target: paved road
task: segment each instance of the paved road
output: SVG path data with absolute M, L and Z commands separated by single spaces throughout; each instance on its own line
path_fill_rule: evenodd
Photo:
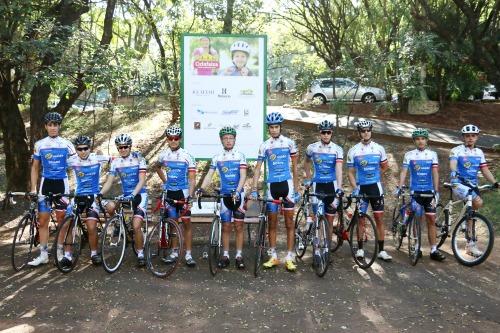
M 277 111 L 282 113 L 286 120 L 304 123 L 317 124 L 325 118 L 336 124 L 336 116 L 322 112 L 309 111 L 292 108 L 285 108 L 278 106 L 267 106 L 267 113 Z M 411 139 L 411 133 L 417 126 L 408 123 L 397 121 L 391 121 L 369 118 L 374 124 L 374 132 L 397 137 L 401 137 Z M 461 137 L 457 131 L 439 128 L 429 128 L 430 132 L 430 140 L 438 143 L 454 145 L 462 143 Z M 500 136 L 484 134 L 482 134 L 478 141 L 478 146 L 489 149 L 493 148 L 494 145 L 500 145 Z M 351 117 L 349 120 L 347 116 L 340 116 L 339 123 L 341 128 L 347 128 L 349 123 L 349 128 L 355 128 L 355 122 L 361 119 L 369 119 L 365 118 Z
M 168 280 L 157 279 L 143 269 L 136 268 L 129 248 L 125 264 L 117 273 L 110 275 L 98 267 L 93 267 L 88 260 L 88 251 L 84 251 L 77 270 L 64 276 L 51 265 L 14 274 L 9 263 L 9 230 L 4 226 L 0 230 L 0 332 L 46 332 L 63 331 L 136 332 L 151 331 L 178 332 L 305 332 L 319 331 L 340 332 L 400 332 L 405 331 L 428 332 L 500 332 L 499 256 L 496 251 L 485 264 L 475 268 L 467 268 L 460 265 L 450 256 L 444 263 L 431 262 L 424 247 L 424 259 L 415 267 L 410 266 L 404 253 L 387 248 L 395 257 L 392 263 L 377 262 L 367 271 L 356 268 L 346 245 L 334 256 L 334 263 L 324 278 L 317 278 L 310 267 L 311 260 L 309 251 L 295 274 L 286 272 L 281 268 L 264 272 L 260 278 L 254 278 L 250 270 L 241 272 L 231 268 L 212 278 L 209 274 L 207 264 L 201 257 L 202 245 L 196 247 L 194 252 L 199 264 L 194 270 L 183 266 Z M 252 248 L 246 248 L 247 264 L 251 265 Z M 198 226 L 198 232 L 205 233 L 206 229 Z

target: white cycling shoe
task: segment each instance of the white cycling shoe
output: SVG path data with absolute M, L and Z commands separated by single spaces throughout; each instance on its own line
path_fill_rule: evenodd
M 358 249 L 356 253 L 356 258 L 361 259 L 365 258 L 364 257 L 364 250 L 362 249 Z
M 391 256 L 384 250 L 382 251 L 380 251 L 377 256 L 378 259 L 381 259 L 385 261 L 390 261 L 392 260 L 392 256 Z
M 467 243 L 466 248 L 466 252 L 467 254 L 477 258 L 477 257 L 481 257 L 483 255 L 483 251 L 479 250 L 474 242 L 469 242 L 471 243 Z
M 47 264 L 49 261 L 47 252 L 41 252 L 39 256 L 35 258 L 31 261 L 27 263 L 27 265 L 32 267 L 36 267 L 43 264 Z

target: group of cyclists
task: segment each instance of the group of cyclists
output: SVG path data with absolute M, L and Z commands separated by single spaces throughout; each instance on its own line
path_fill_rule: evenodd
M 153 167 L 161 180 L 167 198 L 182 202 L 178 204 L 164 203 L 166 216 L 181 221 L 185 243 L 185 262 L 188 267 L 196 266 L 192 251 L 192 234 L 189 203 L 193 197 L 203 195 L 211 183 L 215 171 L 220 175 L 220 192 L 224 197 L 221 203 L 222 241 L 223 250 L 217 266 L 224 268 L 230 265 L 230 235 L 234 226 L 236 238 L 235 268 L 245 269 L 243 256 L 245 205 L 246 199 L 256 200 L 259 196 L 259 182 L 263 162 L 267 165 L 265 198 L 281 200 L 282 205 L 268 201 L 266 209 L 269 223 L 269 260 L 262 265 L 267 269 L 280 265 L 276 248 L 278 217 L 280 210 L 284 216 L 287 240 L 287 252 L 284 262 L 286 270 L 294 272 L 296 268 L 293 251 L 295 238 L 294 207 L 301 199 L 299 189 L 298 152 L 296 142 L 282 134 L 283 115 L 272 111 L 265 119 L 269 136 L 260 146 L 249 193 L 245 194 L 245 184 L 247 176 L 247 162 L 245 156 L 235 148 L 237 132 L 232 126 L 223 127 L 219 132 L 222 149 L 211 161 L 209 170 L 200 187 L 196 189 L 196 160 L 181 146 L 182 129 L 174 124 L 165 130 L 168 148 L 160 152 Z M 44 197 L 50 193 L 69 194 L 68 169 L 74 172 L 76 186 L 73 201 L 84 201 L 92 264 L 101 265 L 101 258 L 98 252 L 97 225 L 102 206 L 108 214 L 114 214 L 116 203 L 100 199 L 111 189 L 115 178 L 121 179 L 122 199 L 132 201 L 134 237 L 138 265 L 145 265 L 143 235 L 141 227 L 146 215 L 148 199 L 146 180 L 147 162 L 141 154 L 132 150 L 132 138 L 127 134 L 120 134 L 114 139 L 119 156 L 111 157 L 90 152 L 92 143 L 89 137 L 81 135 L 71 142 L 59 136 L 62 116 L 55 112 L 49 112 L 43 117 L 48 136 L 35 143 L 31 173 L 31 192 L 38 195 L 40 255 L 27 264 L 32 267 L 48 263 L 48 227 L 52 208 Z M 393 259 L 384 248 L 384 193 L 381 174 L 389 168 L 385 149 L 372 140 L 373 123 L 368 120 L 361 120 L 356 125 L 360 141 L 347 152 L 347 178 L 352 189 L 352 195 L 366 196 L 361 205 L 361 210 L 365 215 L 370 204 L 375 219 L 378 238 L 378 258 L 384 261 Z M 438 156 L 428 147 L 429 131 L 418 127 L 412 133 L 415 149 L 405 153 L 398 186 L 394 194 L 401 194 L 408 172 L 410 176 L 409 189 L 412 194 L 434 194 L 430 197 L 414 197 L 410 207 L 420 219 L 426 217 L 431 260 L 443 261 L 445 257 L 436 246 L 435 216 L 439 195 Z M 334 125 L 325 119 L 318 125 L 319 140 L 307 146 L 304 166 L 305 178 L 302 184 L 322 196 L 325 216 L 333 230 L 334 218 L 343 193 L 343 149 L 332 141 Z M 465 143 L 452 149 L 450 155 L 450 182 L 454 185 L 453 194 L 462 200 L 467 196 L 468 188 L 460 182 L 464 179 L 477 185 L 479 172 L 498 189 L 498 182 L 488 168 L 483 152 L 475 146 L 479 135 L 479 128 L 474 125 L 467 125 L 460 129 Z M 65 196 L 58 196 L 53 205 L 59 225 L 73 207 Z M 61 244 L 57 246 L 57 260 L 63 265 L 71 265 L 72 257 Z M 166 265 L 179 261 L 180 252 L 174 242 L 171 254 L 162 259 Z M 103 164 L 109 162 L 110 168 L 102 188 L 99 183 Z M 467 253 L 479 257 L 482 253 L 471 240 L 467 245 Z M 473 196 L 473 209 L 479 209 L 484 203 L 476 192 Z M 363 258 L 362 241 L 356 253 L 356 257 Z M 311 223 L 315 215 L 311 213 L 306 222 Z M 318 199 L 313 199 L 313 212 Z

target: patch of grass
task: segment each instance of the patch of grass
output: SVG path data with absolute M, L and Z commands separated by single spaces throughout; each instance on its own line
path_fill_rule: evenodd
M 480 209 L 480 213 L 488 218 L 488 219 L 493 225 L 496 231 L 500 230 L 500 191 L 489 191 L 484 193 L 482 197 L 484 201 L 484 206 Z M 495 172 L 496 180 L 500 179 L 500 169 Z

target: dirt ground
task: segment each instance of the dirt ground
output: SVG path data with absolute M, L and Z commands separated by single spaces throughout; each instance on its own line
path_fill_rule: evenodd
M 129 332 L 161 331 L 168 332 L 302 332 L 320 331 L 333 332 L 492 332 L 500 332 L 499 252 L 496 247 L 487 261 L 478 267 L 468 268 L 456 263 L 448 244 L 443 246 L 448 258 L 444 263 L 431 262 L 428 257 L 429 249 L 424 235 L 424 258 L 414 267 L 409 264 L 406 253 L 395 251 L 387 234 L 386 248 L 394 258 L 391 263 L 377 262 L 367 271 L 356 268 L 346 245 L 334 254 L 332 265 L 324 278 L 319 278 L 312 272 L 310 252 L 299 262 L 297 273 L 286 273 L 283 267 L 263 272 L 261 277 L 254 278 L 251 271 L 253 263 L 253 247 L 247 245 L 244 254 L 248 269 L 241 272 L 232 267 L 211 278 L 207 262 L 202 256 L 206 242 L 207 225 L 195 226 L 195 245 L 193 253 L 199 265 L 195 268 L 180 267 L 168 280 L 156 279 L 146 270 L 135 267 L 132 251 L 128 248 L 124 266 L 116 274 L 109 275 L 101 268 L 90 265 L 88 249 L 83 252 L 76 271 L 64 276 L 51 265 L 14 274 L 10 265 L 10 245 L 13 229 L 18 216 L 12 212 L 1 217 L 9 222 L 0 228 L 0 330 L 9 329 L 13 332 L 52 332 L 56 331 Z M 373 138 L 386 148 L 389 157 L 390 169 L 384 176 L 385 191 L 390 192 L 394 189 L 404 151 L 412 148 L 410 144 Z M 297 140 L 301 154 L 309 143 L 316 140 L 316 134 L 297 126 L 287 126 L 286 134 Z M 447 175 L 447 148 L 434 147 L 441 162 L 440 175 Z M 497 154 L 487 154 L 492 166 L 498 166 L 500 158 Z M 280 257 L 284 256 L 284 240 L 282 236 L 279 243 Z M 358 140 L 351 138 L 344 147 L 345 151 Z M 392 208 L 393 202 L 388 198 L 386 202 L 387 212 Z
M 498 126 L 498 120 L 500 116 L 500 102 L 489 102 L 485 103 L 479 102 L 448 102 L 438 113 L 431 115 L 410 115 L 406 113 L 398 112 L 388 112 L 382 107 L 371 104 L 361 104 L 357 103 L 348 105 L 349 112 L 352 108 L 352 116 L 372 117 L 380 119 L 406 121 L 415 124 L 420 124 L 424 127 L 426 126 L 453 129 L 459 129 L 466 124 L 470 123 L 478 125 L 482 131 L 486 133 L 500 135 L 500 126 Z M 307 107 L 311 110 L 329 112 L 329 105 L 321 105 L 316 107 Z

